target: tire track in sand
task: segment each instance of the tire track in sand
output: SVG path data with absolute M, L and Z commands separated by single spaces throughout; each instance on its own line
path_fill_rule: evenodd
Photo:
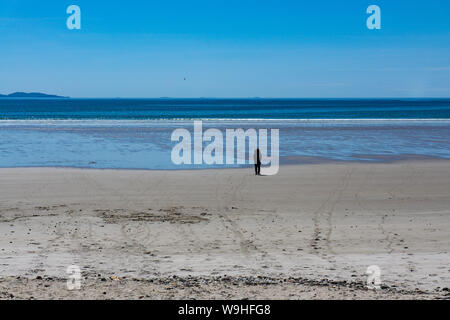
M 331 242 L 332 230 L 333 230 L 332 219 L 333 212 L 337 204 L 340 200 L 345 190 L 348 188 L 354 168 L 352 167 L 344 173 L 343 177 L 339 179 L 338 185 L 329 194 L 327 198 L 313 213 L 314 230 L 310 245 L 313 254 L 319 254 L 324 257 L 326 256 L 326 252 L 319 251 L 325 247 L 326 247 L 328 252 L 334 254 Z M 327 225 L 324 231 L 322 225 Z
M 241 190 L 249 177 L 244 174 L 237 185 L 232 183 L 233 177 L 228 175 L 226 182 L 224 184 L 219 178 L 220 172 L 216 172 L 214 176 L 216 181 L 215 198 L 216 198 L 218 215 L 222 220 L 225 227 L 231 231 L 236 239 L 238 239 L 241 252 L 246 256 L 250 256 L 253 252 L 265 254 L 267 253 L 260 251 L 256 245 L 251 240 L 247 239 L 238 224 L 232 219 L 232 216 L 229 205 L 236 205 L 238 195 L 242 196 Z

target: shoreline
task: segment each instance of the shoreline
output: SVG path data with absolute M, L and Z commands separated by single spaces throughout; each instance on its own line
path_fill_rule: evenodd
M 192 136 L 192 121 L 174 122 L 145 123 L 141 125 L 128 125 L 121 121 L 112 124 L 108 120 L 105 125 L 67 124 L 63 122 L 53 125 L 39 123 L 35 124 L 0 125 L 0 137 L 4 139 L 1 149 L 3 156 L 0 162 L 3 167 L 56 166 L 64 167 L 175 170 L 208 168 L 212 167 L 223 169 L 220 165 L 216 166 L 198 165 L 184 165 L 180 167 L 171 161 L 171 153 L 178 144 L 170 138 L 176 129 L 186 129 Z M 213 127 L 222 133 L 222 148 L 226 143 L 225 133 L 230 129 L 261 130 L 279 130 L 279 152 L 281 164 L 328 163 L 350 161 L 391 162 L 395 160 L 408 160 L 412 158 L 431 158 L 437 157 L 450 159 L 449 141 L 443 138 L 450 135 L 449 122 L 439 124 L 419 122 L 403 125 L 399 123 L 387 124 L 334 124 L 329 122 L 312 124 L 285 123 L 281 122 L 249 123 L 232 121 L 228 123 L 216 122 L 217 126 L 207 122 L 202 123 L 203 132 Z M 213 146 L 204 140 L 203 147 Z M 25 148 L 24 141 L 28 141 Z
M 314 156 L 280 156 L 280 168 L 292 166 L 317 165 L 324 165 L 367 164 L 388 164 L 408 162 L 421 162 L 428 161 L 445 162 L 450 161 L 450 158 L 417 154 L 392 155 L 376 154 L 358 155 L 358 156 L 365 157 L 368 160 L 343 160 Z M 0 166 L 0 170 L 9 169 L 72 169 L 76 170 L 127 171 L 173 172 L 194 171 L 223 170 L 252 170 L 254 164 L 246 164 L 239 167 L 204 167 L 168 169 L 134 168 L 91 167 L 75 166 L 44 166 L 40 165 L 34 166 Z M 265 168 L 264 164 L 261 168 Z
M 128 292 L 130 297 L 165 298 L 206 298 L 205 293 L 217 298 L 268 297 L 283 299 L 377 299 L 429 299 L 448 298 L 450 275 L 448 246 L 450 194 L 450 160 L 421 160 L 387 163 L 340 163 L 292 165 L 281 166 L 279 174 L 273 176 L 255 177 L 251 168 L 220 170 L 138 170 L 43 168 L 0 168 L 0 184 L 3 200 L 0 206 L 0 264 L 0 291 L 12 294 L 16 298 L 68 298 L 85 294 L 92 298 L 112 298 L 127 298 L 120 290 Z M 65 289 L 66 267 L 74 264 L 80 266 L 87 285 L 76 294 Z M 369 265 L 380 265 L 383 290 L 375 293 L 362 288 L 367 278 L 366 270 Z M 265 277 L 277 283 L 271 285 L 246 281 L 247 277 Z M 161 283 L 174 276 L 180 278 L 178 285 Z M 237 285 L 213 279 L 229 276 Z M 193 281 L 193 287 L 183 284 Z

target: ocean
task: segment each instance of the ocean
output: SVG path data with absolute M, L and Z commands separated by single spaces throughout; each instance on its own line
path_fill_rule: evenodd
M 86 119 L 142 120 L 181 119 L 331 119 L 450 119 L 450 99 L 171 99 L 167 98 L 155 99 L 14 99 L 2 98 L 0 102 L 0 120 L 53 119 L 77 120 Z
M 175 165 L 171 160 L 171 151 L 176 143 L 170 140 L 173 129 L 184 128 L 193 131 L 193 120 L 202 120 L 204 129 L 215 128 L 222 130 L 229 128 L 279 129 L 280 164 L 295 163 L 311 163 L 327 161 L 364 161 L 368 162 L 393 161 L 411 158 L 450 158 L 450 99 L 221 99 L 20 99 L 0 98 L 0 167 L 64 167 L 134 169 L 191 169 L 239 166 L 235 165 Z

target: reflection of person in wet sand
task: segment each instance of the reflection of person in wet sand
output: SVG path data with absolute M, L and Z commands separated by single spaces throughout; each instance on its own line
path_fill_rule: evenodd
M 262 156 L 260 151 L 259 148 L 257 148 L 254 153 L 254 161 L 255 171 L 255 175 L 262 175 L 260 174 L 261 164 L 261 156 Z

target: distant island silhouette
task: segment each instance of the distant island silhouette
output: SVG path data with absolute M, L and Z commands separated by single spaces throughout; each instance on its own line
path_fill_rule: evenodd
M 28 93 L 22 92 L 16 92 L 6 95 L 0 94 L 0 98 L 70 98 L 68 97 L 61 96 L 55 95 L 51 95 L 43 93 L 35 92 Z

